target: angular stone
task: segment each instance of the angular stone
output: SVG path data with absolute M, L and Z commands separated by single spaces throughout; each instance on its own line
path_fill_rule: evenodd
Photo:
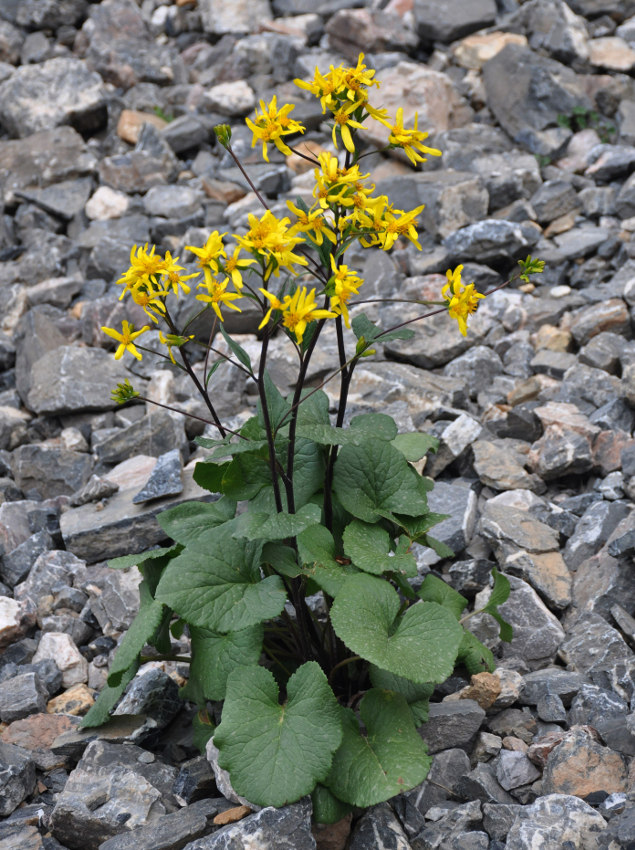
M 193 214 L 201 208 L 203 197 L 202 193 L 188 186 L 171 185 L 169 186 L 155 186 L 150 188 L 144 197 L 144 207 L 147 214 L 169 218 L 184 218 Z
M 92 503 L 65 511 L 60 520 L 61 531 L 67 548 L 90 563 L 131 553 L 131 549 L 142 552 L 164 541 L 165 534 L 156 522 L 156 515 L 165 509 L 192 499 L 213 500 L 211 494 L 198 486 L 187 472 L 184 476 L 184 490 L 179 496 L 138 506 L 131 501 L 143 481 L 126 479 L 125 465 L 131 466 L 129 462 L 125 462 L 118 467 L 122 477 L 118 481 L 118 473 L 113 469 L 108 476 L 119 485 L 120 489 L 101 510 L 97 511 Z M 147 476 L 154 466 L 153 459 L 146 459 L 143 475 Z
M 173 449 L 157 457 L 157 462 L 145 486 L 132 498 L 133 504 L 144 503 L 159 498 L 178 495 L 183 491 L 181 454 L 179 449 Z
M 74 180 L 59 182 L 52 186 L 41 189 L 26 189 L 21 191 L 21 197 L 37 205 L 48 212 L 67 221 L 71 219 L 83 209 L 90 195 L 93 181 L 89 178 L 79 178 Z
M 178 807 L 171 791 L 171 787 L 177 772 L 175 768 L 163 763 L 152 754 L 131 744 L 115 744 L 94 740 L 87 747 L 81 760 L 70 776 L 62 792 L 58 797 L 51 816 L 50 829 L 54 836 L 71 850 L 96 850 L 106 840 L 121 833 L 128 833 L 138 827 L 156 823 L 165 814 L 176 811 Z
M 493 765 L 479 762 L 476 767 L 457 782 L 456 793 L 460 798 L 472 800 L 476 799 L 484 802 L 509 804 L 513 803 L 513 797 L 505 791 L 496 778 Z
M 161 670 L 155 669 L 149 669 L 143 671 L 134 678 L 114 712 L 120 715 L 144 715 L 153 719 L 156 725 L 152 727 L 162 729 L 172 720 L 182 707 L 182 703 L 179 697 L 179 689 L 175 680 Z
M 434 477 L 441 472 L 450 464 L 457 460 L 474 441 L 478 438 L 482 431 L 482 426 L 477 420 L 463 412 L 445 428 L 439 435 L 439 448 L 436 454 L 430 457 L 426 463 L 426 473 Z
M 434 527 L 434 536 L 452 549 L 455 554 L 462 552 L 470 542 L 473 533 L 476 516 L 477 497 L 473 490 L 468 486 L 463 486 L 459 483 L 444 482 L 439 481 L 428 495 L 428 505 L 431 511 L 442 514 L 449 514 L 448 518 Z
M 483 484 L 499 491 L 503 491 L 527 488 L 537 493 L 544 492 L 545 486 L 541 479 L 527 472 L 518 462 L 514 454 L 503 447 L 485 440 L 477 440 L 471 445 L 474 457 L 474 470 Z
M 90 410 L 107 410 L 117 406 L 109 396 L 114 387 L 130 375 L 123 365 L 102 349 L 85 348 L 63 345 L 34 362 L 31 372 L 31 385 L 26 401 L 27 407 L 39 414 L 49 415 Z
M 57 714 L 75 716 L 84 716 L 95 703 L 94 693 L 83 682 L 72 686 L 61 694 L 48 702 L 46 706 L 46 711 L 51 714 Z
M 498 781 L 502 788 L 508 791 L 531 783 L 540 777 L 540 771 L 532 764 L 524 753 L 507 750 L 501 750 L 496 762 L 496 776 Z
M 574 313 L 570 329 L 572 334 L 578 345 L 584 345 L 599 333 L 610 332 L 617 334 L 624 334 L 630 326 L 630 317 L 626 306 L 621 298 L 619 299 L 611 299 L 602 304 L 595 304 Z
M 568 732 L 561 743 L 552 750 L 548 757 L 543 774 L 543 789 L 546 794 L 565 794 L 584 797 L 596 791 L 611 793 L 627 790 L 627 771 L 624 757 L 595 742 L 581 727 L 575 727 Z
M 567 846 L 592 848 L 597 845 L 599 835 L 606 827 L 606 820 L 589 805 L 575 796 L 550 793 L 523 808 L 508 831 L 506 846 L 507 850 L 532 850 L 538 841 L 545 847 L 550 846 L 559 848 Z
M 545 553 L 557 551 L 559 547 L 559 538 L 557 532 L 544 523 L 540 522 L 523 512 L 500 503 L 494 499 L 488 502 L 483 512 L 480 525 L 480 530 L 492 547 L 500 562 L 519 551 L 526 551 L 536 553 Z
M 24 718 L 33 713 L 41 713 L 45 710 L 47 693 L 39 677 L 34 671 L 20 674 L 3 682 L 0 691 L 0 721 L 7 723 Z
M 506 574 L 515 575 L 527 581 L 547 602 L 552 607 L 563 609 L 570 605 L 572 597 L 572 579 L 567 566 L 559 551 L 536 553 L 532 553 L 521 550 L 509 555 L 502 566 Z
M 173 787 L 174 792 L 180 805 L 186 805 L 201 799 L 206 799 L 212 796 L 212 792 L 215 788 L 213 771 L 206 757 L 201 755 L 182 763 Z
M 146 150 L 137 149 L 128 153 L 115 155 L 103 158 L 99 164 L 99 174 L 101 182 L 107 186 L 117 191 L 128 194 L 135 193 L 144 193 L 153 186 L 162 185 L 172 180 L 176 175 L 176 166 L 173 157 L 159 156 L 154 155 Z
M 531 203 L 536 213 L 537 219 L 541 224 L 549 222 L 580 207 L 577 194 L 570 182 L 563 180 L 552 180 L 544 182 L 531 198 Z
M 229 805 L 223 798 L 195 801 L 179 811 L 163 815 L 151 824 L 137 827 L 130 832 L 120 834 L 108 839 L 100 845 L 99 850 L 179 850 L 188 843 L 215 831 L 212 820 Z
M 629 506 L 621 502 L 614 502 L 601 501 L 592 504 L 584 513 L 578 522 L 574 533 L 567 542 L 563 555 L 569 568 L 575 570 L 588 558 L 598 552 L 621 521 L 625 519 L 630 512 Z
M 514 23 L 521 23 L 528 35 L 531 48 L 538 51 L 543 50 L 553 58 L 568 65 L 574 62 L 585 62 L 589 55 L 588 39 L 586 23 L 582 18 L 574 14 L 569 5 L 561 0 L 533 0 L 523 6 L 513 17 Z
M 417 31 L 421 39 L 427 42 L 439 41 L 449 43 L 490 25 L 494 23 L 497 13 L 497 8 L 494 0 L 476 0 L 467 8 L 458 0 L 449 0 L 442 5 L 437 4 L 428 0 L 415 0 L 414 7 L 414 12 Z
M 157 129 L 162 130 L 167 126 L 167 122 L 162 118 L 153 112 L 144 112 L 137 110 L 123 109 L 117 123 L 117 135 L 122 139 L 130 144 L 135 144 L 138 142 L 142 127 L 144 123 L 149 123 L 154 125 Z
M 508 657 L 520 657 L 532 668 L 536 669 L 553 660 L 565 636 L 565 632 L 556 618 L 545 606 L 531 587 L 520 579 L 510 575 L 511 592 L 509 599 L 499 609 L 502 616 L 513 626 L 513 638 L 511 643 L 503 645 L 503 656 Z
M 94 193 L 87 202 L 85 206 L 85 212 L 87 217 L 92 220 L 104 221 L 120 217 L 126 213 L 129 207 L 129 199 L 124 193 L 116 191 L 107 186 L 100 186 Z
M 35 65 L 24 65 L 18 68 L 7 81 L 0 83 L 0 121 L 14 137 L 23 137 L 44 130 L 49 130 L 62 124 L 70 124 L 81 133 L 93 133 L 105 124 L 107 115 L 105 94 L 101 78 L 87 68 L 83 62 L 75 58 L 57 57 Z
M 575 74 L 570 68 L 519 45 L 510 44 L 484 65 L 483 75 L 488 105 L 499 123 L 511 137 L 532 152 L 539 152 L 539 139 L 537 132 L 556 126 L 558 115 L 569 115 L 578 107 L 588 110 L 592 109 L 592 104 Z M 541 98 L 536 100 L 535 92 L 540 88 Z
M 568 475 L 588 472 L 593 466 L 593 458 L 591 446 L 589 439 L 583 435 L 574 431 L 565 429 L 558 425 L 548 425 L 542 437 L 533 444 L 528 457 L 528 466 L 544 480 L 548 481 Z
M 461 227 L 478 221 L 487 215 L 489 203 L 489 195 L 480 176 L 469 173 L 449 170 L 417 175 L 416 188 L 419 202 L 425 204 L 421 219 L 426 230 L 443 239 Z
M 407 25 L 399 14 L 372 9 L 355 9 L 349 10 L 341 9 L 328 19 L 325 27 L 331 47 L 356 61 L 360 49 L 375 52 L 398 51 L 409 53 L 418 45 L 418 38 L 411 28 Z
M 25 581 L 15 587 L 14 595 L 17 600 L 30 600 L 35 606 L 43 596 L 53 596 L 54 589 L 59 590 L 64 586 L 84 587 L 87 580 L 86 567 L 85 562 L 74 556 L 71 552 L 62 550 L 53 550 L 39 556 Z
M 19 447 L 13 451 L 12 466 L 13 474 L 17 485 L 28 494 L 37 494 L 38 498 L 46 499 L 61 495 L 70 495 L 84 485 L 90 477 L 93 465 L 92 457 L 84 452 L 68 451 L 60 447 L 43 443 L 31 443 Z M 37 541 L 33 541 L 33 561 L 39 554 Z
M 538 700 L 537 707 L 537 713 L 539 718 L 545 722 L 562 723 L 567 721 L 567 713 L 561 699 L 556 694 L 546 694 Z
M 589 224 L 574 228 L 554 237 L 560 261 L 572 261 L 594 253 L 609 239 L 609 230 Z
M 66 689 L 73 685 L 86 682 L 88 673 L 88 662 L 77 648 L 71 637 L 66 634 L 47 632 L 42 637 L 36 653 L 33 659 L 33 663 L 46 659 L 52 659 L 62 673 L 62 684 Z
M 539 241 L 540 233 L 536 226 L 527 222 L 515 222 L 489 218 L 459 229 L 443 240 L 443 244 L 455 262 L 470 260 L 485 263 L 510 262 L 529 250 Z
M 528 673 L 523 677 L 523 687 L 519 699 L 519 703 L 527 705 L 537 705 L 539 699 L 547 694 L 553 694 L 559 696 L 565 706 L 569 705 L 584 683 L 584 677 L 579 672 L 564 670 L 562 668 L 551 667 Z
M 101 442 L 93 441 L 93 447 L 100 461 L 111 464 L 117 464 L 140 455 L 152 455 L 158 457 L 171 451 L 176 446 L 176 451 L 186 451 L 187 439 L 185 434 L 183 417 L 175 415 L 162 409 L 151 409 L 146 416 L 122 429 L 117 430 Z M 162 475 L 161 470 L 156 475 Z
M 235 824 L 224 827 L 214 834 L 188 843 L 182 850 L 232 850 L 236 847 L 258 846 L 258 850 L 316 850 L 316 844 L 311 832 L 311 801 L 305 798 L 297 803 L 278 809 L 267 807 Z
M 35 767 L 27 752 L 20 747 L 7 743 L 3 739 L 0 743 L 0 816 L 8 816 L 34 791 L 36 782 Z
M 476 735 L 485 716 L 483 709 L 474 701 L 470 699 L 430 704 L 429 721 L 419 729 L 420 734 L 428 746 L 428 751 L 433 754 L 450 747 L 468 748 Z
M 12 587 L 26 579 L 34 563 L 40 555 L 45 553 L 55 547 L 52 537 L 46 529 L 42 529 L 29 537 L 22 543 L 0 558 L 0 576 Z
M 381 803 L 367 810 L 356 825 L 347 846 L 351 850 L 378 850 L 382 848 L 393 850 L 409 850 L 410 845 L 399 821 L 390 807 L 387 803 Z
M 119 489 L 119 485 L 112 482 L 108 479 L 96 475 L 92 475 L 88 482 L 71 496 L 70 505 L 76 507 L 95 501 L 100 501 L 108 498 L 116 493 Z
M 585 171 L 585 176 L 591 177 L 597 182 L 608 182 L 612 180 L 628 176 L 635 167 L 635 148 L 624 145 L 599 144 L 593 147 L 587 156 L 587 163 L 590 163 Z
M 206 33 L 220 36 L 227 33 L 240 34 L 254 32 L 262 23 L 271 20 L 271 10 L 268 0 L 236 0 L 230 10 L 222 0 L 201 0 L 200 11 L 203 28 Z
M 613 750 L 628 756 L 635 755 L 635 730 L 629 720 L 629 707 L 627 702 L 612 692 L 593 685 L 584 684 L 572 702 L 569 717 L 570 725 L 588 725 L 597 730 L 605 744 Z
M 65 715 L 35 714 L 26 718 L 12 722 L 6 729 L 2 736 L 2 743 L 15 745 L 28 751 L 33 762 L 39 770 L 46 771 L 70 765 L 64 756 L 52 752 L 51 747 L 54 740 L 61 734 L 75 728 L 79 725 L 79 719 Z
M 6 596 L 0 596 L 0 649 L 4 649 L 26 635 L 35 624 L 35 612 L 33 607 Z
M 205 97 L 210 110 L 217 112 L 222 115 L 235 118 L 246 115 L 256 106 L 256 95 L 252 88 L 243 79 L 232 82 L 221 83 L 210 88 L 206 93 Z
M 508 44 L 518 44 L 522 46 L 527 46 L 527 36 L 515 33 L 497 31 L 483 34 L 478 33 L 465 37 L 456 45 L 452 47 L 452 52 L 455 59 L 460 66 L 470 69 L 480 71 L 485 63 L 499 52 Z

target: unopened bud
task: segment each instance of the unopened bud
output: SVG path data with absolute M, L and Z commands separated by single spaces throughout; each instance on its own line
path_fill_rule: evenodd
M 220 144 L 225 148 L 229 147 L 231 141 L 231 137 L 232 133 L 230 125 L 226 124 L 220 124 L 214 126 L 214 131 L 217 138 Z

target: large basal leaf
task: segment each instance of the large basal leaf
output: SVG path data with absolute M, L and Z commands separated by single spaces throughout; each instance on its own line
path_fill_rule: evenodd
M 220 632 L 237 631 L 279 615 L 286 600 L 286 593 L 279 575 L 261 579 L 259 566 L 262 545 L 242 538 L 233 538 L 231 528 L 218 528 L 213 546 L 207 554 L 187 548 L 169 564 L 159 583 L 156 595 L 192 625 Z
M 370 665 L 369 674 L 371 682 L 374 687 L 394 691 L 402 695 L 406 700 L 410 708 L 416 727 L 427 721 L 429 712 L 429 700 L 434 690 L 434 685 L 430 683 L 426 684 L 415 683 L 409 680 L 379 668 L 374 665 Z
M 281 575 L 291 578 L 298 576 L 301 572 L 301 568 L 298 563 L 296 551 L 292 547 L 277 543 L 270 543 L 264 544 L 260 563 L 268 565 Z
M 214 742 L 219 750 L 219 765 L 230 772 L 232 784 L 236 792 L 257 805 L 279 807 L 295 801 L 313 790 L 316 784 L 325 778 L 330 768 L 333 754 L 342 741 L 342 727 L 340 709 L 324 674 L 316 662 L 306 662 L 292 675 L 287 684 L 287 699 L 283 705 L 279 705 L 279 690 L 272 673 L 261 667 L 238 669 L 229 675 L 221 723 L 214 736 Z
M 435 602 L 451 611 L 458 620 L 467 604 L 467 599 L 460 594 L 444 581 L 429 573 L 424 579 L 418 594 L 423 601 Z
M 307 415 L 299 419 L 297 429 L 298 434 L 322 445 L 361 445 L 368 437 L 392 441 L 397 436 L 397 427 L 393 419 L 385 414 L 360 414 L 352 419 L 349 428 L 334 427 L 329 424 L 328 416 L 325 422 L 323 417 L 316 414 L 315 416 Z
M 195 546 L 200 543 L 206 552 L 209 546 L 209 532 L 234 517 L 236 509 L 236 502 L 223 497 L 217 501 L 209 503 L 208 502 L 190 501 L 167 510 L 158 515 L 157 520 L 159 524 L 168 535 L 177 542 L 187 546 Z
M 408 461 L 415 462 L 424 457 L 428 451 L 437 451 L 439 444 L 439 440 L 430 434 L 418 432 L 409 432 L 411 433 L 398 434 L 391 443 L 405 456 Z
M 257 666 L 260 657 L 264 631 L 262 623 L 242 630 L 222 634 L 191 626 L 190 630 L 192 649 L 192 656 L 188 683 L 182 691 L 181 695 L 200 704 L 206 700 L 218 701 L 225 698 L 227 678 L 232 671 L 242 666 Z
M 350 650 L 381 668 L 419 683 L 442 682 L 451 675 L 463 633 L 462 628 L 451 613 L 436 603 L 419 602 L 409 607 L 402 616 L 396 619 L 401 605 L 399 595 L 387 581 L 361 574 L 347 579 L 335 598 L 331 611 L 331 619 L 335 632 Z
M 457 664 L 462 663 L 472 676 L 480 672 L 493 672 L 495 668 L 495 664 L 493 654 L 490 649 L 485 646 L 470 632 L 465 630 L 459 649 L 457 660 Z
M 317 505 L 307 504 L 302 507 L 294 514 L 283 512 L 270 514 L 262 512 L 247 512 L 239 516 L 234 524 L 233 537 L 244 537 L 250 540 L 262 539 L 272 541 L 294 537 L 309 527 L 320 523 L 321 511 Z
M 327 824 L 336 823 L 347 815 L 352 809 L 351 805 L 340 800 L 324 785 L 318 783 L 313 791 L 311 795 L 312 805 L 312 817 L 314 822 L 318 824 Z
M 404 697 L 391 691 L 370 689 L 360 703 L 360 716 L 365 728 L 365 734 L 361 731 L 357 718 L 351 709 L 342 709 L 344 733 L 342 744 L 335 754 L 331 770 L 324 784 L 339 798 L 352 805 L 366 807 L 384 801 L 421 783 L 427 776 L 431 763 L 426 746 L 416 730 L 411 712 Z
M 389 443 L 375 438 L 368 438 L 359 446 L 348 445 L 341 448 L 335 466 L 333 487 L 343 507 L 354 516 L 366 522 L 372 523 L 389 513 L 399 513 L 411 516 L 418 516 L 427 512 L 426 485 L 421 477 L 414 472 L 402 454 Z
M 343 543 L 345 553 L 357 567 L 364 571 L 372 574 L 379 575 L 385 572 L 396 571 L 402 572 L 409 577 L 417 574 L 417 567 L 415 557 L 410 553 L 396 553 L 390 549 L 390 538 L 388 532 L 380 526 L 353 520 L 346 528 L 343 535 Z

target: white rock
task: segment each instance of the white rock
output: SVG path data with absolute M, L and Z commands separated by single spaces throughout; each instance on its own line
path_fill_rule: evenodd
M 107 220 L 121 217 L 127 210 L 129 206 L 129 198 L 123 193 L 106 186 L 101 186 L 95 192 L 85 205 L 85 212 L 88 218 L 92 220 Z
M 64 633 L 46 632 L 42 637 L 37 650 L 33 658 L 33 663 L 47 659 L 53 660 L 62 673 L 63 688 L 68 688 L 76 684 L 88 682 L 88 662 L 81 654 L 70 635 Z

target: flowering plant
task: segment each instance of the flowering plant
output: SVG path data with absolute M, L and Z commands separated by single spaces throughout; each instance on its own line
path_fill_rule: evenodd
M 290 140 L 305 130 L 291 115 L 293 106 L 262 103 L 248 125 L 267 160 L 269 147 L 311 160 L 315 178 L 312 204 L 287 202 L 290 216 L 276 217 L 253 186 L 265 212 L 249 215 L 247 231 L 231 238 L 214 230 L 202 247 L 187 246 L 198 262 L 198 273 L 187 273 L 170 254 L 135 246 L 120 285 L 152 322 L 137 331 L 126 321 L 121 332 L 102 329 L 119 343 L 114 357 L 143 355 L 139 337 L 159 323 L 167 358 L 190 375 L 206 405 L 217 437 L 197 439 L 209 452 L 193 472 L 197 483 L 219 497 L 216 501 L 187 503 L 162 512 L 158 521 L 174 545 L 110 562 L 116 568 L 137 564 L 143 576 L 140 612 L 117 650 L 105 690 L 84 721 L 85 726 L 103 722 L 138 669 L 147 642 L 169 657 L 171 636 L 188 631 L 191 644 L 190 675 L 182 694 L 199 706 L 198 725 L 210 735 L 236 792 L 255 804 L 280 806 L 311 793 L 317 822 L 335 821 L 352 808 L 372 805 L 423 782 L 431 763 L 417 728 L 425 721 L 431 691 L 461 664 L 471 673 L 493 669 L 493 655 L 464 625 L 467 600 L 431 573 L 418 587 L 413 543 L 431 547 L 443 558 L 453 553 L 429 533 L 444 517 L 428 510 L 427 494 L 434 484 L 412 465 L 437 447 L 435 439 L 424 433 L 398 434 L 394 420 L 381 412 L 357 415 L 345 426 L 348 394 L 357 364 L 383 342 L 413 336 L 408 321 L 384 330 L 359 311 L 351 317 L 364 281 L 344 260 L 351 244 L 388 251 L 400 237 L 420 248 L 417 229 L 421 209 L 397 210 L 362 171 L 359 132 L 369 119 L 389 129 L 388 148 L 400 148 L 414 165 L 441 152 L 424 144 L 428 133 L 405 127 L 401 108 L 394 121 L 369 102 L 369 91 L 380 86 L 361 56 L 355 68 L 336 68 L 298 85 L 318 98 L 332 126 L 333 153 L 297 149 Z M 257 413 L 235 432 L 222 423 L 214 405 L 213 374 L 223 360 L 243 371 L 258 391 Z M 175 323 L 172 303 L 193 287 L 213 325 L 204 349 L 203 381 L 193 369 L 190 352 L 199 342 Z M 460 266 L 449 272 L 439 302 L 415 302 L 433 308 L 419 318 L 448 310 L 463 334 L 483 295 L 462 282 Z M 283 333 L 298 359 L 295 390 L 285 399 L 266 369 L 269 343 L 275 333 Z M 223 326 L 226 310 L 240 311 L 245 303 L 256 306 L 262 341 L 258 365 Z M 326 325 L 334 325 L 340 364 L 318 387 L 307 387 L 308 366 Z M 509 593 L 508 581 L 497 572 L 486 608 L 499 622 L 502 639 L 510 639 L 510 629 L 496 609 Z M 332 422 L 324 383 L 337 378 L 340 392 Z M 217 127 L 217 138 L 245 173 L 232 148 L 230 127 Z M 127 381 L 113 395 L 122 403 L 140 395 Z M 522 277 L 542 270 L 539 260 L 521 262 Z M 221 721 L 215 728 L 208 702 L 223 702 Z M 211 344 L 218 330 L 228 345 L 224 354 Z

